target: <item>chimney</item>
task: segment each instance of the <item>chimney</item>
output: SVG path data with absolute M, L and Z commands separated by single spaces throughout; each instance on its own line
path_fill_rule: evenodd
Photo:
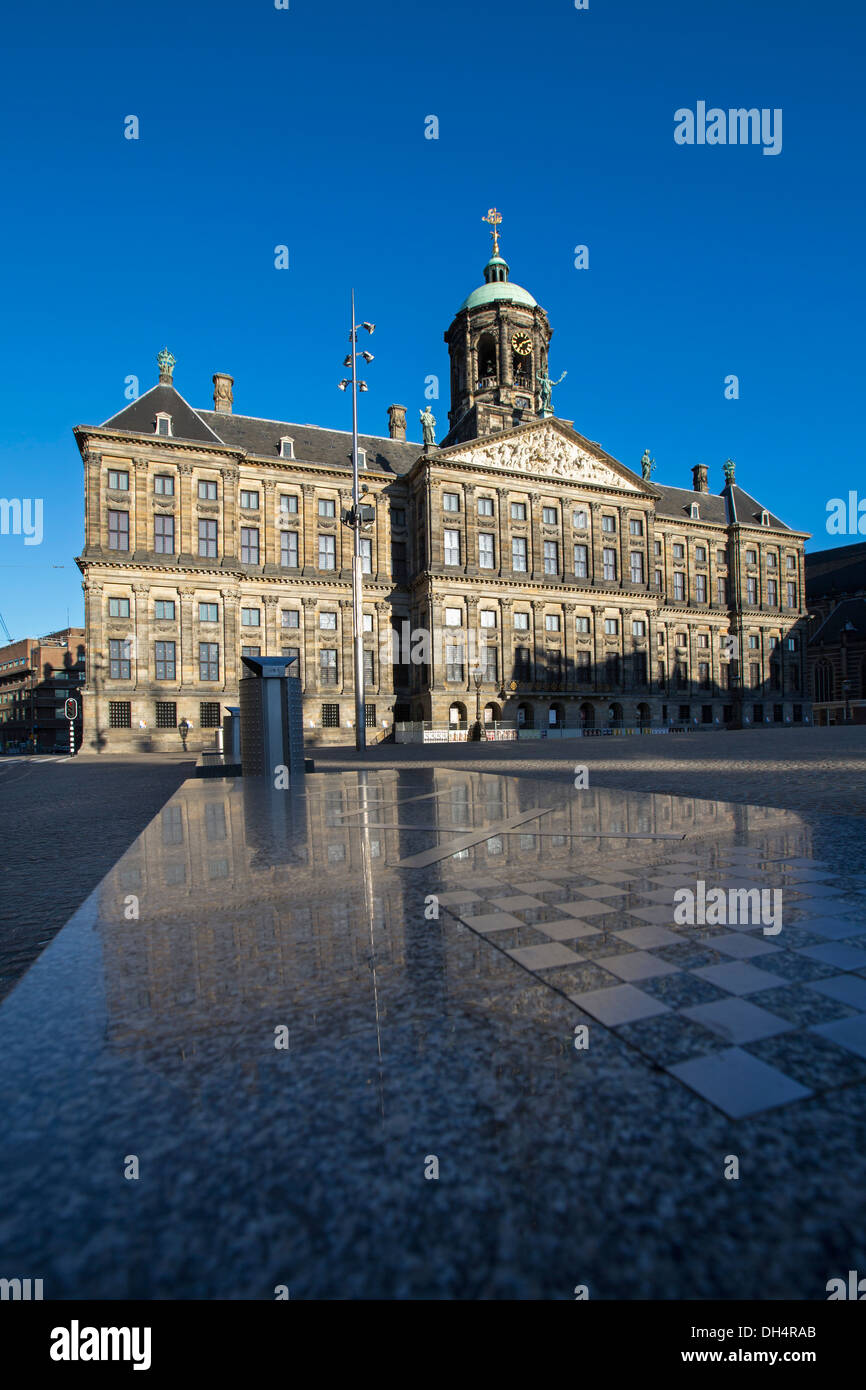
M 388 407 L 389 425 L 389 438 L 402 441 L 406 441 L 406 407 L 396 404 L 392 404 Z
M 693 491 L 706 494 L 709 490 L 708 485 L 708 469 L 706 465 L 698 464 L 692 468 L 693 478 Z
M 232 390 L 233 384 L 233 379 L 230 375 L 217 373 L 213 375 L 214 391 L 214 410 L 218 413 L 232 413 L 233 394 Z

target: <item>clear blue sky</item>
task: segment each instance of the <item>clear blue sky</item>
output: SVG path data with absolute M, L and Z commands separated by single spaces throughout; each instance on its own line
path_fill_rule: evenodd
M 825 534 L 827 499 L 866 489 L 862 423 L 864 267 L 864 15 L 861 0 L 594 1 L 582 12 L 570 0 L 414 5 L 404 0 L 291 0 L 288 12 L 266 0 L 62 5 L 53 1 L 4 15 L 4 76 L 0 91 L 6 212 L 1 225 L 4 312 L 0 497 L 44 497 L 44 542 L 0 535 L 0 609 L 15 638 L 83 619 L 79 574 L 73 560 L 83 541 L 82 469 L 71 426 L 100 422 L 124 405 L 124 378 L 138 375 L 142 392 L 156 381 L 155 353 L 166 343 L 177 358 L 176 385 L 193 405 L 210 406 L 214 370 L 234 374 L 237 412 L 348 428 L 349 399 L 335 389 L 347 344 L 349 287 L 356 285 L 359 315 L 378 323 L 361 429 L 386 434 L 388 402 L 404 402 L 415 439 L 426 375 L 441 377 L 440 438 L 447 416 L 447 358 L 442 336 L 461 300 L 479 283 L 490 240 L 480 217 L 494 203 L 503 212 L 502 245 L 513 275 L 547 308 L 554 330 L 550 369 L 569 374 L 555 396 L 556 411 L 633 468 L 648 445 L 657 461 L 656 481 L 688 486 L 693 463 L 708 463 L 712 490 L 721 489 L 723 460 L 737 460 L 737 481 L 813 538 L 810 549 L 854 540 Z M 760 147 L 675 145 L 674 111 L 706 105 L 783 109 L 783 152 L 765 157 Z M 124 117 L 139 117 L 140 140 L 123 139 Z M 724 400 L 724 378 L 739 376 L 740 400 Z M 275 245 L 289 246 L 290 269 L 274 269 Z M 573 268 L 576 244 L 589 246 L 589 270 Z M 424 139 L 424 119 L 439 116 L 439 140 Z

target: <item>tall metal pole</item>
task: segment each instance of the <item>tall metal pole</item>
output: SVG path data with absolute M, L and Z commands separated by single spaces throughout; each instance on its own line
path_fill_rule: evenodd
M 366 748 L 366 733 L 363 646 L 363 608 L 360 501 L 358 458 L 357 374 L 356 361 L 357 352 L 354 289 L 351 293 L 351 306 L 352 412 L 353 416 L 352 439 L 352 451 L 354 538 L 352 568 L 353 590 L 353 634 L 356 752 L 364 752 Z

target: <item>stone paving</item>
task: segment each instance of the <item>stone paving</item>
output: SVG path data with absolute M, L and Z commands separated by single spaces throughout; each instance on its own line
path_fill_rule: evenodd
M 0 877 L 0 998 L 4 997 L 57 932 L 195 766 L 190 759 L 135 759 L 81 755 L 75 758 L 0 757 L 0 827 L 3 850 L 3 871 Z
M 435 767 L 571 780 L 576 763 L 588 766 L 591 786 L 707 798 L 757 805 L 769 805 L 797 811 L 866 816 L 866 725 L 841 727 L 756 730 L 703 734 L 583 738 L 517 743 L 403 745 L 383 744 L 369 750 L 365 760 L 371 767 Z M 353 748 L 315 748 L 316 767 L 347 769 L 359 766 Z

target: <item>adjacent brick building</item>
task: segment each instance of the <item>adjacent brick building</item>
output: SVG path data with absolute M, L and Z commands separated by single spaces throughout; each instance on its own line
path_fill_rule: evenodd
M 619 462 L 552 412 L 548 356 L 552 333 L 546 313 L 510 276 L 497 247 L 484 271 L 484 283 L 463 302 L 445 336 L 452 366 L 449 429 L 439 448 L 406 441 L 405 407 L 389 407 L 389 436 L 361 436 L 362 475 L 376 519 L 365 534 L 364 609 L 367 725 L 382 732 L 400 720 L 470 723 L 476 710 L 476 669 L 484 720 L 538 725 L 682 722 L 715 726 L 799 722 L 810 717 L 805 675 L 804 533 L 798 533 L 736 484 L 730 463 L 720 493 L 710 493 L 707 469 L 697 464 L 686 487 L 661 486 Z M 75 428 L 85 470 L 86 535 L 82 554 L 89 652 L 89 736 L 113 746 L 179 747 L 178 722 L 191 721 L 190 747 L 210 746 L 225 705 L 236 704 L 241 653 L 298 656 L 308 739 L 353 741 L 351 533 L 340 521 L 351 502 L 351 434 L 234 413 L 232 376 L 215 373 L 213 409 L 193 409 L 173 385 L 174 358 L 162 352 L 159 383 L 102 425 Z
M 80 746 L 82 730 L 82 706 L 81 691 L 85 682 L 85 630 L 80 628 L 66 628 L 37 639 L 27 638 L 0 648 L 0 751 L 22 751 L 44 753 L 67 750 L 69 746 L 69 722 L 65 715 L 66 698 L 75 697 L 78 703 L 78 716 L 75 722 L 76 747 Z
M 815 721 L 818 725 L 833 725 L 845 722 L 866 723 L 866 542 L 812 553 L 806 559 L 807 599 L 810 613 L 809 674 Z

